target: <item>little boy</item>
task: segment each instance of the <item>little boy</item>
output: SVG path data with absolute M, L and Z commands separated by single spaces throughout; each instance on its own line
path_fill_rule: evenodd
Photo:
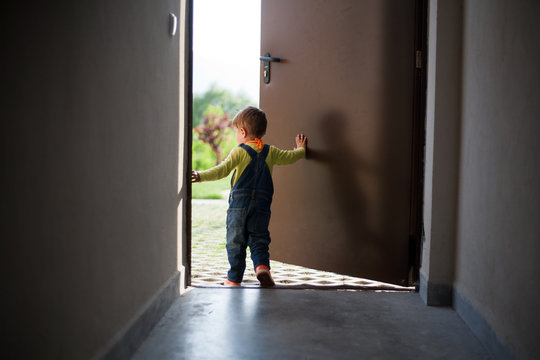
M 246 249 L 249 245 L 256 275 L 262 287 L 270 287 L 275 285 L 270 273 L 269 250 L 270 238 L 268 229 L 270 218 L 270 209 L 273 193 L 273 184 L 271 174 L 274 165 L 289 165 L 305 157 L 305 150 L 308 138 L 302 134 L 296 136 L 296 148 L 292 150 L 281 150 L 273 146 L 263 144 L 261 138 L 265 135 L 267 124 L 266 114 L 261 110 L 254 107 L 247 107 L 239 112 L 234 118 L 232 123 L 239 146 L 233 149 L 225 160 L 218 165 L 208 170 L 199 172 L 192 170 L 192 182 L 217 180 L 226 177 L 234 169 L 231 185 L 232 187 L 229 198 L 229 208 L 227 214 L 227 239 L 226 246 L 230 267 L 225 284 L 231 286 L 240 286 L 242 281 L 246 265 Z

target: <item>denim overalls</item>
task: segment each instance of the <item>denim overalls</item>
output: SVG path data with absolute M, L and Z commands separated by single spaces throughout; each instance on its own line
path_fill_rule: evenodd
M 269 253 L 270 235 L 268 229 L 270 218 L 270 208 L 274 190 L 270 171 L 266 163 L 266 158 L 270 149 L 269 145 L 265 145 L 259 154 L 247 144 L 239 144 L 250 155 L 251 161 L 244 171 L 231 191 L 229 198 L 229 208 L 227 214 L 227 241 L 226 245 L 230 267 L 227 280 L 241 284 L 246 265 L 246 249 L 249 245 L 254 268 L 260 265 L 269 266 Z

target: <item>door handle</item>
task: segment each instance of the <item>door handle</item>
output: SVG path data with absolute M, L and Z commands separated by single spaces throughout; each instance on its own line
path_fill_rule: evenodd
M 273 62 L 281 62 L 281 58 L 273 57 L 271 57 L 270 53 L 266 53 L 265 55 L 260 57 L 260 60 L 263 61 L 263 79 L 265 84 L 268 84 L 270 81 L 270 68 L 271 70 L 270 63 Z

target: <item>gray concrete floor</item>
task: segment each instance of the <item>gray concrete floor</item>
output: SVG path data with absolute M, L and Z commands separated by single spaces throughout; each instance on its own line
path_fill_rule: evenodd
M 426 307 L 417 293 L 343 291 L 327 290 L 253 289 L 211 289 L 195 288 L 177 300 L 136 353 L 133 359 L 416 359 L 489 359 L 487 353 L 465 324 L 451 308 Z

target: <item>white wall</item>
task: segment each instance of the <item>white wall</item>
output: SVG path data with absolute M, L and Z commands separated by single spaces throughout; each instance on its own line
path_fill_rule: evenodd
M 179 40 L 168 35 L 168 13 L 179 12 L 179 1 L 99 1 L 12 2 L 4 9 L 3 76 L 2 117 L 3 189 L 2 250 L 4 310 L 3 326 L 10 330 L 4 338 L 8 345 L 1 352 L 23 358 L 79 359 L 92 357 L 104 349 L 177 273 L 177 231 L 179 132 Z
M 540 79 L 540 1 L 483 0 L 467 0 L 464 7 L 463 93 L 461 159 L 455 285 L 458 292 L 468 300 L 493 329 L 502 343 L 507 345 L 519 359 L 540 359 L 539 325 L 540 321 Z

